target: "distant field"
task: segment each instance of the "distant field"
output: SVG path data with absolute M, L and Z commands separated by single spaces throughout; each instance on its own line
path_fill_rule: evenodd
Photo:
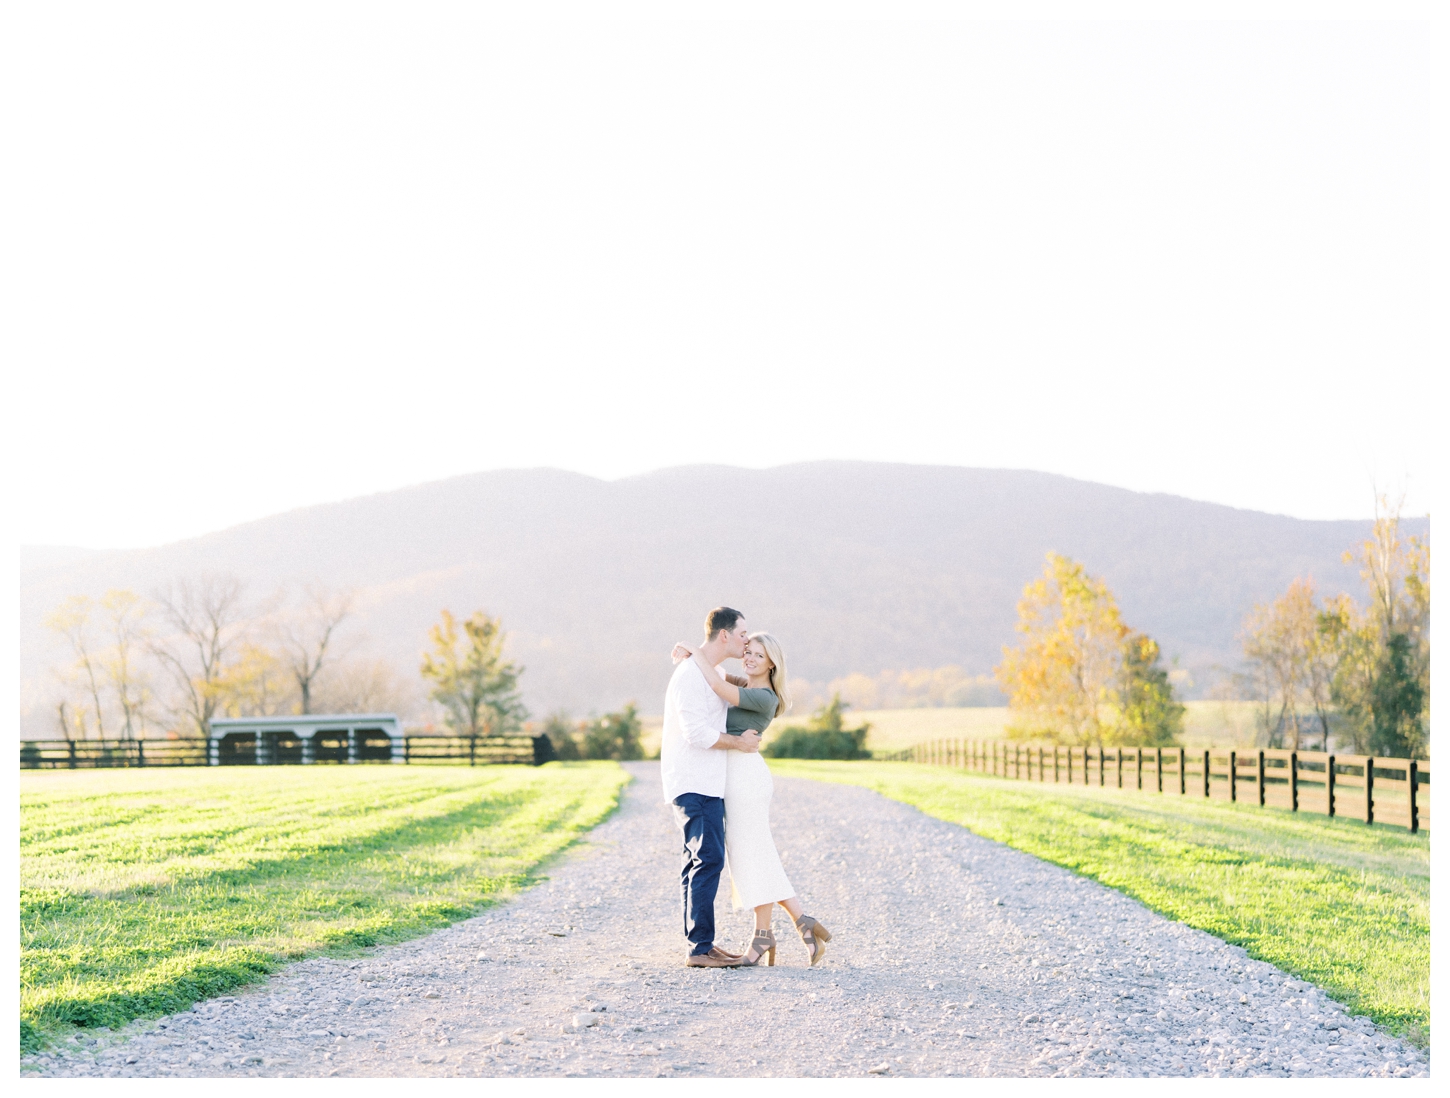
M 29 1048 L 74 1025 L 114 1027 L 135 1017 L 171 1012 L 258 978 L 288 959 L 407 938 L 456 921 L 528 884 L 535 867 L 611 813 L 629 776 L 614 763 L 576 763 L 534 767 L 296 767 L 22 773 L 21 778 L 21 1042 Z
M 1006 707 L 986 708 L 950 708 L 847 711 L 848 723 L 870 722 L 872 727 L 867 746 L 879 751 L 899 750 L 929 739 L 996 739 L 1004 736 L 1010 713 Z M 1186 703 L 1184 745 L 1191 748 L 1224 747 L 1252 743 L 1254 734 L 1254 704 L 1250 702 L 1223 702 L 1193 701 Z
M 927 708 L 847 711 L 847 725 L 857 726 L 864 720 L 873 726 L 866 745 L 874 751 L 887 752 L 901 750 L 928 739 L 1003 739 L 1010 714 L 1006 707 L 977 707 L 969 708 Z M 1188 748 L 1229 747 L 1254 743 L 1254 702 L 1244 702 L 1188 701 L 1183 742 Z M 663 719 L 658 716 L 641 717 L 646 754 L 652 756 L 658 749 Z M 776 721 L 767 734 L 789 724 L 804 724 L 810 713 L 793 713 Z
M 1428 836 L 1346 820 L 1300 815 L 1254 806 L 1081 787 L 1044 787 L 940 768 L 901 763 L 812 762 L 773 759 L 770 768 L 778 774 L 857 784 L 1123 891 L 1161 913 L 1244 947 L 1250 954 L 1325 989 L 1350 1008 L 1425 1046 L 1429 1039 L 1430 875 Z

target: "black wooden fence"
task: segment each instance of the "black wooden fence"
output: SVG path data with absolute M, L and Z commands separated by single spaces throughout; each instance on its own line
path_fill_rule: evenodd
M 1403 826 L 1412 832 L 1429 829 L 1430 807 L 1424 788 L 1430 781 L 1430 760 L 1271 749 L 1101 748 L 975 740 L 933 740 L 878 759 L 955 767 L 1017 780 L 1125 788 L 1246 803 Z
M 20 748 L 20 769 L 87 769 L 98 768 L 208 766 L 208 740 L 197 738 L 182 739 L 21 741 Z M 467 737 L 424 735 L 404 735 L 401 762 L 408 764 L 451 764 L 486 765 L 509 764 L 540 765 L 555 758 L 553 747 L 547 736 L 525 736 Z M 255 754 L 238 752 L 220 756 L 218 765 L 255 765 Z M 347 761 L 319 756 L 315 766 Z M 287 757 L 272 765 L 300 763 L 300 752 L 297 760 Z M 357 762 L 391 760 L 361 760 Z

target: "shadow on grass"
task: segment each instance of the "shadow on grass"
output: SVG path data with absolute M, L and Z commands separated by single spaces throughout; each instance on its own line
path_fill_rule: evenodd
M 541 880 L 554 861 L 620 809 L 628 774 L 598 816 L 573 824 L 591 795 L 586 788 L 546 814 L 525 844 L 506 840 L 503 853 L 479 849 L 461 863 L 406 865 L 409 853 L 448 849 L 525 811 L 533 799 L 527 790 L 498 795 L 438 816 L 401 822 L 358 843 L 326 842 L 300 853 L 260 859 L 252 866 L 195 874 L 165 886 L 146 885 L 99 898 L 54 888 L 22 889 L 21 915 L 24 968 L 22 987 L 43 989 L 21 1013 L 21 1052 L 36 1051 L 60 1036 L 66 1027 L 118 1027 L 137 1018 L 161 1016 L 260 980 L 292 961 L 319 955 L 346 956 L 368 948 L 415 938 L 477 914 Z M 311 929 L 310 941 L 297 948 L 265 948 L 244 939 L 287 937 L 288 923 L 311 923 L 347 919 L 346 925 Z M 492 873 L 478 873 L 478 862 L 498 858 L 508 868 Z

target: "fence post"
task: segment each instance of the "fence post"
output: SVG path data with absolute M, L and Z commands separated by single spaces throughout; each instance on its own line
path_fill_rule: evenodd
M 1156 770 L 1157 792 L 1162 794 L 1163 790 L 1162 768 L 1163 752 L 1161 746 L 1156 749 Z
M 1331 817 L 1335 816 L 1336 810 L 1335 771 L 1336 760 L 1332 754 L 1327 757 L 1326 774 L 1327 815 Z
M 1059 757 L 1060 753 L 1059 745 L 1054 744 L 1054 754 L 1053 758 L 1054 766 L 1054 784 L 1058 784 L 1060 781 Z
M 1013 776 L 1015 780 L 1021 780 L 1021 766 L 1022 748 L 1020 744 L 1015 746 L 1014 754 L 1014 772 Z
M 147 765 L 146 762 L 144 748 L 144 741 L 136 740 L 137 752 L 138 766 L 143 768 Z
M 1105 787 L 1105 766 L 1106 762 L 1105 751 L 1103 747 L 1099 744 L 1098 752 L 1100 788 Z
M 1261 749 L 1258 751 L 1257 766 L 1257 781 L 1258 803 L 1260 807 L 1264 806 L 1266 802 L 1265 783 L 1266 779 L 1265 768 L 1265 751 Z
M 1236 802 L 1237 762 L 1237 753 L 1234 749 L 1229 752 L 1229 784 L 1230 798 L 1231 802 Z
M 74 739 L 68 740 L 69 761 L 68 768 L 73 769 L 77 768 L 77 758 L 76 743 Z
M 469 759 L 471 767 L 476 765 L 476 735 L 471 735 L 469 743 Z
M 1291 811 L 1296 813 L 1299 809 L 1298 779 L 1297 781 L 1298 766 L 1297 751 L 1292 751 L 1290 758 L 1290 777 Z
M 1186 748 L 1180 747 L 1178 753 L 1179 795 L 1186 796 Z
M 1364 766 L 1365 814 L 1365 821 L 1367 825 L 1372 825 L 1374 821 L 1373 780 L 1373 773 L 1374 761 L 1373 757 L 1368 757 Z
M 1039 783 L 1045 783 L 1045 774 L 1044 753 L 1045 749 L 1041 746 L 1038 747 L 1038 777 Z
M 1418 766 L 1416 760 L 1410 760 L 1408 770 L 1408 788 L 1410 833 L 1417 833 L 1419 829 L 1418 795 Z
M 1211 758 L 1211 754 L 1210 750 L 1205 750 L 1203 754 L 1203 794 L 1205 798 L 1210 798 L 1210 788 L 1211 778 L 1210 774 Z
M 1136 787 L 1140 792 L 1142 789 L 1142 747 L 1135 748 L 1136 762 Z

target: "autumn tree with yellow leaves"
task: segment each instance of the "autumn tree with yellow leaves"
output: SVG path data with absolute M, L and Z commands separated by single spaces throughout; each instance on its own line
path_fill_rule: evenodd
M 470 736 L 504 735 L 517 731 L 527 714 L 517 691 L 517 681 L 523 669 L 502 656 L 505 638 L 501 621 L 480 611 L 461 621 L 445 609 L 438 624 L 429 629 L 431 651 L 425 653 L 420 670 L 423 677 L 431 683 L 430 698 L 443 708 L 445 724 L 456 734 Z
M 1027 585 L 1018 606 L 1021 645 L 1004 647 L 1002 664 L 995 670 L 999 682 L 1009 696 L 1012 719 L 1007 732 L 1014 737 L 1084 745 L 1164 745 L 1174 743 L 1182 729 L 1183 708 L 1175 699 L 1155 641 L 1125 625 L 1113 594 L 1102 580 L 1088 575 L 1081 564 L 1057 553 L 1048 553 L 1043 576 Z

